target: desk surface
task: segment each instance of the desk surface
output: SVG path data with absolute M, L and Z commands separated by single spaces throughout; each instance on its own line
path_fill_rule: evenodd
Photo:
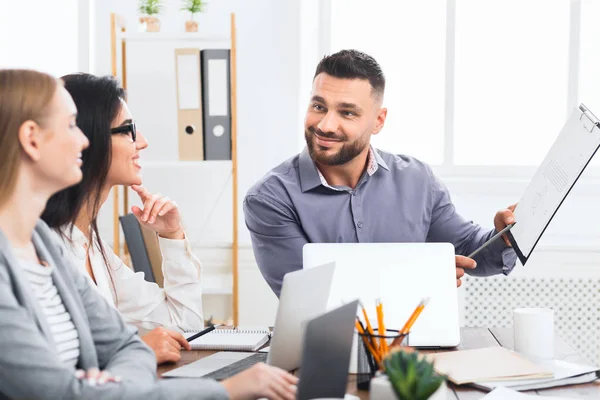
M 511 328 L 461 328 L 461 344 L 456 350 L 460 350 L 496 346 L 502 346 L 509 349 L 513 349 L 513 337 Z M 537 394 L 541 396 L 561 396 L 593 400 L 600 399 L 600 380 L 592 383 L 528 392 L 530 394 Z M 181 360 L 175 364 L 161 365 L 158 369 L 159 375 L 175 368 L 185 365 L 214 353 L 214 351 L 183 351 Z M 589 364 L 572 349 L 559 337 L 555 335 L 555 355 L 556 359 Z M 448 400 L 473 400 L 483 398 L 487 393 L 467 386 L 458 387 L 450 385 L 453 394 L 449 393 Z M 356 386 L 355 375 L 349 375 L 347 392 L 359 396 L 361 400 L 369 400 L 369 393 L 365 391 L 357 391 Z

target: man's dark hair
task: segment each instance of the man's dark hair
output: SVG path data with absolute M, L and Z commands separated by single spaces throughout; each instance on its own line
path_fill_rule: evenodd
M 372 88 L 372 93 L 378 97 L 382 97 L 385 89 L 385 78 L 380 66 L 374 58 L 362 52 L 355 50 L 342 50 L 334 54 L 324 57 L 317 66 L 313 79 L 322 72 L 337 78 L 348 79 L 364 79 L 368 80 Z

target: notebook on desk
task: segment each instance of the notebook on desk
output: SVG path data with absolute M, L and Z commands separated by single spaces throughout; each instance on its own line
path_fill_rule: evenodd
M 270 332 L 268 328 L 249 328 L 239 327 L 232 329 L 215 329 L 209 333 L 195 339 L 190 342 L 192 350 L 216 350 L 239 351 L 256 351 L 270 340 Z

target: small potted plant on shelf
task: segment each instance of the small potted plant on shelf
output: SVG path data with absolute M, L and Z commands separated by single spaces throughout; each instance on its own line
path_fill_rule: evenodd
M 144 27 L 146 32 L 160 32 L 160 21 L 157 16 L 160 14 L 162 7 L 161 0 L 139 0 L 139 11 L 141 15 L 139 21 Z
M 392 351 L 383 361 L 384 374 L 374 378 L 371 382 L 370 389 L 370 400 L 445 400 L 447 391 L 446 376 L 438 374 L 434 369 L 433 363 L 417 352 L 406 352 L 401 349 Z
M 185 32 L 198 32 L 198 22 L 194 20 L 194 16 L 198 13 L 203 12 L 205 7 L 207 3 L 206 0 L 183 0 L 183 6 L 182 11 L 187 11 L 191 13 L 190 19 L 186 21 L 185 26 Z

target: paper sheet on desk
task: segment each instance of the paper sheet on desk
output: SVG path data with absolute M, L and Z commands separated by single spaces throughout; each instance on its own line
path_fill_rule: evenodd
M 589 382 L 593 381 L 598 378 L 596 375 L 597 367 L 572 363 L 559 360 L 536 360 L 536 364 L 538 364 L 544 368 L 552 371 L 554 377 L 537 379 L 524 379 L 508 381 L 502 381 L 476 382 L 472 385 L 485 390 L 490 390 L 501 387 L 509 388 L 517 391 L 539 389 Z
M 524 264 L 557 210 L 600 145 L 600 128 L 593 123 L 594 116 L 588 112 L 583 112 L 580 108 L 576 108 L 572 113 L 519 201 L 515 211 L 516 224 L 508 235 L 522 264 Z
M 533 395 L 521 393 L 510 389 L 504 388 L 498 388 L 486 395 L 483 399 L 486 400 L 521 400 L 538 399 L 542 398 L 545 400 L 566 400 L 571 398 L 559 397 L 546 397 L 548 396 L 541 397 L 537 395 Z

